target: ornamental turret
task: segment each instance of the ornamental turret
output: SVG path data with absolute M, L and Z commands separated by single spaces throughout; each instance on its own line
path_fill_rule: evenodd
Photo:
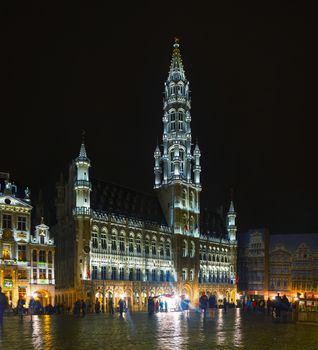
M 228 213 L 227 214 L 227 228 L 228 234 L 230 241 L 235 241 L 236 239 L 236 235 L 237 229 L 235 221 L 236 219 L 236 213 L 234 207 L 233 201 L 231 199 L 231 201 Z
M 75 213 L 80 215 L 83 214 L 89 214 L 90 210 L 90 200 L 91 184 L 89 180 L 89 168 L 91 164 L 86 152 L 84 141 L 83 141 L 80 148 L 79 156 L 75 160 L 76 168 L 76 176 L 75 180 L 74 187 L 76 194 L 76 208 Z

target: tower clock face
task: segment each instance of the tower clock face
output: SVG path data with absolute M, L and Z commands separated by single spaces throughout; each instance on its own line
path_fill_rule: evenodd
M 84 246 L 84 249 L 83 249 L 86 254 L 87 252 L 87 255 L 90 251 L 90 247 L 88 245 Z

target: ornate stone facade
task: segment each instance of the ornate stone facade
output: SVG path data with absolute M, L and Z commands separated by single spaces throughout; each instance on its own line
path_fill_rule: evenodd
M 189 82 L 186 80 L 178 42 L 175 42 L 169 74 L 165 87 L 162 146 L 157 146 L 154 153 L 155 163 L 155 195 L 149 195 L 109 183 L 96 180 L 88 175 L 91 164 L 83 141 L 79 155 L 71 165 L 67 182 L 62 177 L 57 185 L 57 224 L 54 229 L 57 239 L 57 301 L 72 305 L 77 298 L 88 298 L 93 304 L 97 297 L 107 310 L 109 297 L 116 303 L 120 297 L 124 297 L 131 310 L 146 310 L 148 295 L 173 294 L 177 296 L 187 295 L 194 305 L 198 302 L 200 292 L 210 292 L 220 298 L 227 297 L 230 302 L 236 300 L 236 232 L 234 207 L 232 202 L 226 219 L 221 215 L 208 212 L 200 214 L 201 171 L 199 146 L 192 144 Z
M 50 237 L 49 228 L 43 221 L 35 227 L 35 231 L 31 235 L 31 216 L 32 208 L 30 198 L 30 192 L 27 187 L 24 198 L 19 198 L 17 186 L 10 182 L 8 177 L 1 185 L 0 192 L 0 284 L 9 301 L 9 304 L 16 308 L 19 297 L 24 298 L 27 303 L 31 296 L 41 300 L 43 307 L 49 303 L 54 303 L 55 295 L 55 268 L 54 264 L 55 256 L 55 251 L 54 240 Z

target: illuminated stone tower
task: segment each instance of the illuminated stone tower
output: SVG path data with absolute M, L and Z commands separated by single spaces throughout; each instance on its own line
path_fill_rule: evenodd
M 189 87 L 189 83 L 186 78 L 181 57 L 178 40 L 176 38 L 173 48 L 172 58 L 169 73 L 165 85 L 163 108 L 164 112 L 163 119 L 163 125 L 162 150 L 157 146 L 154 153 L 155 163 L 154 171 L 155 175 L 155 188 L 158 192 L 159 199 L 167 222 L 173 229 L 174 233 L 191 236 L 199 237 L 199 215 L 200 211 L 199 202 L 199 192 L 201 191 L 200 174 L 201 170 L 200 163 L 200 151 L 197 143 L 193 148 L 190 122 L 191 118 L 190 112 L 191 104 Z
M 75 219 L 77 244 L 76 249 L 76 254 L 77 266 L 80 266 L 76 270 L 76 275 L 75 279 L 78 287 L 81 279 L 90 279 L 90 260 L 89 256 L 90 250 L 90 218 L 91 214 L 90 201 L 91 183 L 89 179 L 89 169 L 91 164 L 86 152 L 84 141 L 82 142 L 79 155 L 75 160 L 76 168 L 76 172 L 74 185 L 75 195 L 75 207 L 73 211 Z
M 229 210 L 227 214 L 227 228 L 228 234 L 230 241 L 236 241 L 236 235 L 237 229 L 235 221 L 236 219 L 236 213 L 234 207 L 233 201 L 231 201 Z

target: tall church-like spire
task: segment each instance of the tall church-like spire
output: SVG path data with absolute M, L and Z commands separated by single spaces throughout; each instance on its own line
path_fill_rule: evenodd
M 181 56 L 179 40 L 175 39 L 169 73 L 165 85 L 163 107 L 164 111 L 163 122 L 162 152 L 159 153 L 157 148 L 154 153 L 155 163 L 155 188 L 160 188 L 161 185 L 165 185 L 176 181 L 194 185 L 199 188 L 201 187 L 200 178 L 199 174 L 201 170 L 200 165 L 200 153 L 198 146 L 193 150 L 191 130 L 190 121 L 191 123 L 191 116 L 190 112 L 191 106 L 189 83 L 186 78 Z
M 163 117 L 163 127 L 162 144 L 156 147 L 154 153 L 155 163 L 154 167 L 155 181 L 154 187 L 157 191 L 160 202 L 167 222 L 175 234 L 198 237 L 200 233 L 199 223 L 200 207 L 200 203 L 199 194 L 201 190 L 200 175 L 201 170 L 200 163 L 201 153 L 197 144 L 194 146 L 192 142 L 191 125 L 191 116 L 190 112 L 191 106 L 189 83 L 186 77 L 181 55 L 179 40 L 175 39 L 173 46 L 172 57 L 167 79 L 164 84 Z

